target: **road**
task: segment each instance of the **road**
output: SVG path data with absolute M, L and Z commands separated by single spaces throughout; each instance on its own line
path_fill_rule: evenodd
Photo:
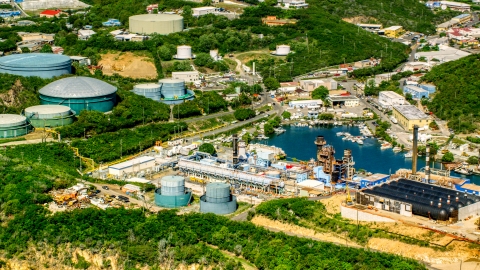
M 16 2 L 12 0 L 11 3 L 14 6 L 21 12 L 24 17 L 30 17 Z

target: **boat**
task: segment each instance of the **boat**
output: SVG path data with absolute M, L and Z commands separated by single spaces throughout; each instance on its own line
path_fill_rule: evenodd
M 274 130 L 276 134 L 281 134 L 285 132 L 286 130 L 280 127 L 276 128 Z
M 403 156 L 406 158 L 412 158 L 413 157 L 413 153 L 414 152 L 410 151 L 408 152 Z
M 342 140 L 347 140 L 349 138 L 347 137 L 342 137 Z
M 364 143 L 362 139 L 357 139 L 356 141 L 359 145 L 363 145 Z
M 403 150 L 399 147 L 397 146 L 392 149 L 394 153 L 395 151 L 396 153 L 401 151 Z
M 386 149 L 391 148 L 391 144 L 387 142 L 385 143 L 383 143 L 380 148 L 382 149 Z
M 468 175 L 466 176 L 472 175 L 472 171 L 463 167 L 458 167 L 460 168 L 454 169 L 454 172 L 459 173 L 457 174 Z
M 269 139 L 270 138 L 262 134 L 258 136 L 257 135 L 257 139 L 261 140 L 265 139 Z
M 342 136 L 345 134 L 342 132 L 338 132 L 337 131 L 336 136 Z

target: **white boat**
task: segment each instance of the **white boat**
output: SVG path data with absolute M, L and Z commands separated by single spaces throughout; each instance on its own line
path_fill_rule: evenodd
M 385 143 L 383 143 L 380 148 L 382 149 L 386 149 L 391 148 L 391 144 L 387 142 Z
M 345 134 L 342 132 L 338 132 L 337 131 L 336 136 L 342 136 Z
M 410 151 L 408 152 L 403 156 L 406 158 L 412 158 L 413 154 L 413 153 L 414 152 Z
M 359 145 L 363 145 L 364 143 L 362 139 L 357 139 L 357 141 L 356 141 Z
M 286 130 L 280 127 L 276 128 L 274 130 L 276 134 L 281 134 L 285 132 Z
M 257 135 L 257 139 L 261 140 L 265 139 L 269 139 L 270 138 L 262 134 L 258 136 Z
M 342 137 L 342 140 L 347 140 L 349 138 L 347 137 Z
M 392 149 L 394 153 L 395 152 L 400 152 L 402 149 L 399 147 L 397 146 Z

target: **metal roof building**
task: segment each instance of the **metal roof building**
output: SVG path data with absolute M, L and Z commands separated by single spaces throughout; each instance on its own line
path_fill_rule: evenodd
M 179 15 L 171 14 L 142 14 L 129 17 L 129 30 L 131 33 L 148 34 L 159 34 L 166 35 L 171 33 L 183 31 L 184 24 L 183 23 L 183 17 Z
M 6 56 L 0 58 L 0 73 L 5 73 L 23 76 L 37 76 L 43 78 L 51 78 L 53 77 L 71 73 L 71 59 L 67 56 L 48 53 L 29 53 L 27 54 L 15 54 Z
M 32 106 L 25 109 L 24 114 L 27 118 L 30 124 L 34 127 L 43 127 L 41 128 L 50 127 L 55 127 L 68 125 L 74 122 L 75 112 L 71 110 L 68 106 L 60 105 L 38 105 L 36 106 Z
M 68 78 L 60 79 L 45 86 L 39 91 L 40 95 L 41 104 L 46 104 L 65 105 L 70 107 L 78 115 L 83 110 L 95 110 L 103 112 L 111 111 L 116 101 L 116 94 L 117 88 L 109 84 L 97 79 L 88 77 L 70 77 Z
M 20 115 L 8 114 L 0 114 L 0 138 L 9 138 L 21 136 L 28 134 L 31 130 L 31 126 L 28 123 L 26 117 Z

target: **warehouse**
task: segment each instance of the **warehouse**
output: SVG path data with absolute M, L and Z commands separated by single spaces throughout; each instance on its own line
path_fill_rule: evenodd
M 215 13 L 217 9 L 214 7 L 200 7 L 196 8 L 192 8 L 193 16 L 196 17 L 203 16 L 201 15 L 213 14 Z
M 354 107 L 359 105 L 359 100 L 357 97 L 353 96 L 330 96 L 326 99 L 329 100 L 332 105 L 333 106 L 350 107 Z
M 383 91 L 379 92 L 379 103 L 383 108 L 390 109 L 395 105 L 404 105 L 406 101 L 404 97 L 392 91 Z
M 415 85 L 408 85 L 404 86 L 403 92 L 406 96 L 406 94 L 411 94 L 413 99 L 417 99 L 428 98 L 429 96 L 429 91 L 426 90 L 419 87 Z
M 28 134 L 31 130 L 31 126 L 27 121 L 26 117 L 20 115 L 8 114 L 0 114 L 0 138 L 9 138 L 21 136 Z
M 138 173 L 140 171 L 153 168 L 155 165 L 155 159 L 156 158 L 152 157 L 142 156 L 144 157 L 139 157 L 128 161 L 113 165 L 108 167 L 109 171 L 109 174 L 115 177 L 121 177 L 126 174 Z
M 51 78 L 71 73 L 71 60 L 68 56 L 45 53 L 29 53 L 27 54 L 14 54 L 0 58 L 0 73 L 5 73 L 22 76 L 35 76 L 43 78 Z
M 360 181 L 360 187 L 362 188 L 371 187 L 382 184 L 382 183 L 386 183 L 390 177 L 388 176 L 390 175 L 376 173 L 366 177 L 361 178 Z
M 156 34 L 167 35 L 172 33 L 184 31 L 183 30 L 184 25 L 182 16 L 173 14 L 143 14 L 129 17 L 129 30 L 131 33 L 144 34 Z
M 403 27 L 401 26 L 393 26 L 383 29 L 385 36 L 392 38 L 396 38 L 400 36 L 403 32 Z
M 293 108 L 305 108 L 309 106 L 321 106 L 323 105 L 323 101 L 319 99 L 317 100 L 297 100 L 291 101 L 289 102 L 289 106 Z
M 52 82 L 39 90 L 41 104 L 45 105 L 49 104 L 60 105 L 64 105 L 70 107 L 78 115 L 83 110 L 94 110 L 104 112 L 112 111 L 116 101 L 116 94 L 117 88 L 109 84 L 97 79 L 88 77 L 68 77 Z
M 409 131 L 413 130 L 413 126 L 416 125 L 421 127 L 428 126 L 431 120 L 426 114 L 419 110 L 416 106 L 412 105 L 397 105 L 393 106 L 392 115 L 405 130 Z
M 172 79 L 176 79 L 183 80 L 187 83 L 191 82 L 196 83 L 194 82 L 199 82 L 200 80 L 199 72 L 197 71 L 178 71 L 176 72 L 172 72 Z
M 36 128 L 55 127 L 68 125 L 74 122 L 75 114 L 68 106 L 60 105 L 38 105 L 36 106 L 32 106 L 25 109 L 24 114 L 27 118 L 29 122 L 32 126 Z

